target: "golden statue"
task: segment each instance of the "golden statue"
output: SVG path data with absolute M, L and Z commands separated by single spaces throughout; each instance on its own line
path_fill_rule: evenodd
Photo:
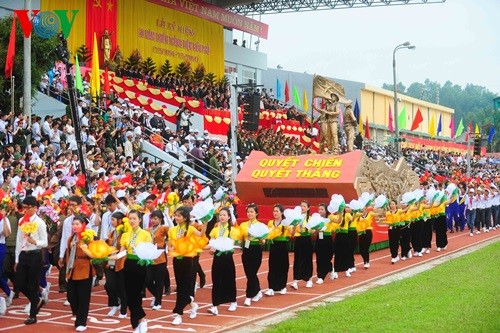
M 339 98 L 336 94 L 332 93 L 330 98 L 325 100 L 325 109 L 319 108 L 313 105 L 313 109 L 320 113 L 320 117 L 318 119 L 320 122 L 320 135 L 321 139 L 320 143 L 322 150 L 326 145 L 328 152 L 332 153 L 338 151 L 338 118 L 341 111 L 338 102 Z
M 112 48 L 111 35 L 106 28 L 105 30 L 101 40 L 101 49 L 103 50 L 104 60 L 105 63 L 110 61 L 111 59 L 111 50 Z
M 343 117 L 344 121 L 344 130 L 346 134 L 347 152 L 349 152 L 353 151 L 355 135 L 355 131 L 357 123 L 357 120 L 352 109 L 352 103 L 348 104 L 347 103 L 344 113 Z

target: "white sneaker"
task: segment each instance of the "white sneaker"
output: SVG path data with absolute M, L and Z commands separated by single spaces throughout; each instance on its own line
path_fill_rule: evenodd
M 400 258 L 398 254 L 395 259 L 396 259 L 396 263 L 397 262 L 401 259 Z
M 356 272 L 356 267 L 355 266 L 351 268 L 351 273 L 354 272 Z
M 119 319 L 123 319 L 127 318 L 127 314 L 119 314 L 118 317 Z
M 312 280 L 308 280 L 306 284 L 306 288 L 310 288 L 314 285 L 313 284 Z
M 348 270 L 346 271 L 345 272 L 345 276 L 347 277 L 351 277 L 351 274 L 349 270 Z
M 156 311 L 161 309 L 161 305 L 155 305 L 152 307 L 153 308 L 151 309 Z
M 247 306 L 251 306 L 251 298 L 246 298 L 244 302 L 244 305 Z
M 14 291 L 11 290 L 10 294 L 6 299 L 6 306 L 9 307 L 12 303 L 14 295 Z
M 24 313 L 28 313 L 29 315 L 31 307 L 31 303 L 28 303 L 25 307 L 23 311 Z
M 438 252 L 442 251 L 441 250 L 441 248 L 439 247 L 435 250 Z
M 365 269 L 368 269 L 370 267 L 370 263 L 365 263 L 364 266 Z
M 181 324 L 182 322 L 182 316 L 177 314 L 173 316 L 175 317 L 174 318 L 171 324 L 177 326 Z
M 41 298 L 45 303 L 46 305 L 49 301 L 49 290 L 46 288 L 42 288 L 41 294 Z
M 423 256 L 422 252 L 418 252 L 414 255 L 418 257 L 423 257 Z
M 229 307 L 228 310 L 228 311 L 232 312 L 236 311 L 237 307 L 237 302 L 232 302 Z
M 110 310 L 107 315 L 108 317 L 112 317 L 116 314 L 119 309 L 119 307 L 118 306 L 114 306 L 110 308 Z
M 480 234 L 480 231 L 478 230 L 477 229 L 476 234 Z
M 62 304 L 65 306 L 70 306 L 71 305 L 69 301 L 67 300 Z
M 320 285 L 324 283 L 324 280 L 320 278 L 319 278 L 316 280 L 316 284 Z M 307 285 L 306 286 L 307 288 Z
M 76 331 L 78 332 L 82 332 L 86 330 L 88 328 L 85 326 L 79 325 L 81 326 L 76 327 Z
M 198 304 L 194 302 L 191 302 L 190 316 L 189 314 L 190 319 L 192 319 L 196 318 L 197 314 Z
M 208 312 L 214 315 L 218 315 L 218 310 L 216 306 L 212 306 L 206 310 L 208 311 Z
M 291 284 L 291 287 L 296 290 L 298 290 L 298 285 L 297 281 L 293 281 Z
M 447 245 L 442 249 L 445 250 L 447 249 Z
M 427 252 L 427 248 L 422 248 L 421 252 L 419 253 L 423 253 L 421 254 L 426 253 L 427 253 L 426 250 Z
M 474 237 L 472 236 L 474 235 L 471 231 L 470 236 L 470 237 Z
M 338 274 L 334 271 L 332 270 L 330 273 L 330 278 L 331 280 L 338 279 Z
M 286 286 L 285 288 L 281 289 L 280 292 L 281 295 L 285 295 L 287 292 Z
M 263 295 L 261 291 L 259 291 L 257 295 L 252 298 L 252 301 L 257 302 L 263 297 Z
M 153 298 L 150 304 L 151 309 L 155 304 L 155 298 Z
M 411 259 L 413 255 L 412 256 L 412 252 L 413 251 L 409 250 L 407 256 L 408 259 Z
M 427 248 L 425 252 L 427 254 L 429 254 L 431 252 L 430 248 Z
M 0 316 L 4 316 L 6 314 L 7 308 L 6 301 L 4 297 L 0 297 Z
M 396 258 L 391 258 L 391 264 L 395 264 L 397 262 Z
M 405 261 L 405 260 L 408 258 L 404 256 L 400 258 L 402 259 L 401 260 Z
M 143 319 L 145 320 L 142 320 L 139 324 L 138 329 L 139 327 L 139 332 L 142 333 L 146 333 L 148 331 L 147 320 Z
M 265 293 L 266 296 L 274 296 L 274 290 L 272 289 L 268 289 Z

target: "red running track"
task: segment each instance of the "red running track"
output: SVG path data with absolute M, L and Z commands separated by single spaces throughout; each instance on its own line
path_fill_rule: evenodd
M 228 312 L 225 305 L 220 306 L 218 317 L 206 312 L 211 303 L 211 282 L 210 271 L 212 259 L 208 253 L 203 253 L 200 262 L 207 275 L 207 286 L 197 291 L 196 300 L 200 307 L 196 319 L 189 319 L 187 314 L 183 316 L 183 324 L 179 326 L 171 326 L 172 312 L 175 301 L 175 294 L 163 297 L 163 309 L 154 312 L 149 306 L 152 299 L 149 293 L 143 302 L 147 315 L 149 332 L 227 332 L 242 326 L 334 295 L 339 292 L 361 286 L 367 283 L 453 253 L 488 240 L 500 238 L 500 229 L 488 233 L 482 233 L 471 238 L 468 232 L 448 234 L 449 243 L 446 251 L 436 252 L 435 247 L 429 255 L 391 264 L 389 250 L 385 249 L 371 253 L 371 267 L 365 271 L 360 256 L 356 255 L 358 271 L 349 278 L 339 273 L 339 279 L 332 281 L 327 278 L 322 286 L 316 284 L 311 288 L 305 288 L 305 282 L 299 282 L 299 290 L 293 290 L 290 286 L 286 295 L 265 296 L 258 302 L 253 302 L 251 307 L 243 306 L 246 279 L 244 273 L 239 252 L 235 253 L 238 295 L 238 308 L 236 312 Z M 0 318 L 0 332 L 34 332 L 39 333 L 74 332 L 74 319 L 68 306 L 63 306 L 65 295 L 57 293 L 57 270 L 54 269 L 49 278 L 53 286 L 50 295 L 50 302 L 41 311 L 38 316 L 38 323 L 27 327 L 22 323 L 28 316 L 22 311 L 27 302 L 26 298 L 22 297 L 13 301 L 13 305 L 9 307 L 6 315 Z M 106 333 L 117 332 L 132 332 L 129 319 L 110 318 L 106 316 L 108 311 L 106 294 L 102 285 L 92 289 L 91 308 L 86 332 Z M 268 255 L 265 251 L 259 275 L 261 285 L 264 292 L 267 286 Z M 176 287 L 171 266 L 169 266 L 172 282 L 172 291 Z M 293 263 L 293 254 L 291 253 L 289 262 Z M 291 281 L 291 268 L 288 281 Z

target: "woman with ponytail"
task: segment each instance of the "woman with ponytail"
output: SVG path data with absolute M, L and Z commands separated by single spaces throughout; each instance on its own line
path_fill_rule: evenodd
M 328 214 L 327 205 L 321 202 L 318 207 L 318 212 L 322 218 L 328 219 L 328 222 L 325 223 L 325 230 L 318 231 L 318 233 L 315 246 L 316 258 L 317 278 L 316 283 L 321 285 L 329 272 L 330 273 L 330 277 L 333 281 L 334 277 L 334 272 L 332 264 L 333 252 L 333 239 L 332 237 L 333 225 L 332 221 L 328 218 Z
M 305 228 L 310 216 L 310 206 L 307 200 L 303 200 L 300 205 L 302 212 L 303 220 L 296 226 L 294 234 L 295 237 L 294 252 L 293 277 L 294 279 L 291 285 L 296 291 L 298 288 L 298 280 L 306 281 L 306 287 L 310 289 L 313 285 L 312 281 L 313 263 L 313 244 L 310 230 Z
M 350 277 L 351 275 L 349 270 L 351 265 L 351 259 L 352 253 L 350 249 L 350 244 L 348 232 L 349 226 L 352 220 L 353 220 L 352 211 L 349 205 L 345 205 L 344 211 L 339 212 L 338 215 L 340 227 L 336 231 L 335 246 L 334 269 L 334 274 L 336 278 L 338 272 L 345 272 L 346 277 Z

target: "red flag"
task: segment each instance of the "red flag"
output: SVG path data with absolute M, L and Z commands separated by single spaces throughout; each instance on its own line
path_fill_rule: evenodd
M 21 181 L 18 181 L 16 188 L 16 192 L 19 193 L 21 193 L 23 189 Z
M 124 186 L 131 185 L 132 183 L 132 176 L 133 175 L 129 174 L 120 179 L 120 183 L 124 185 Z
M 285 91 L 285 103 L 287 103 L 290 99 L 290 95 L 288 83 L 286 80 Z
M 109 95 L 110 93 L 110 85 L 109 78 L 108 69 L 106 66 L 104 74 L 104 85 L 103 89 L 106 94 Z
M 77 177 L 76 185 L 75 183 L 75 185 L 80 188 L 85 188 L 86 184 L 86 179 L 84 174 L 82 174 Z
M 420 110 L 420 108 L 418 108 L 417 112 L 414 119 L 411 127 L 411 131 L 417 130 L 420 124 L 423 120 L 423 118 L 422 114 Z
M 16 18 L 14 13 L 13 18 L 12 27 L 9 41 L 6 59 L 5 68 L 5 74 L 6 78 L 10 78 L 12 75 L 13 68 L 14 64 L 15 51 L 16 29 Z
M 202 190 L 202 186 L 201 185 L 197 180 L 193 180 L 192 182 L 193 186 L 193 189 L 196 194 L 197 194 Z
M 159 192 L 158 188 L 156 186 L 152 189 L 151 194 L 157 195 L 158 197 Z
M 388 129 L 390 132 L 394 132 L 394 127 L 393 122 L 394 124 L 393 116 L 391 108 L 391 105 L 389 105 L 389 120 Z
M 469 136 L 470 132 L 472 135 L 473 131 L 473 126 L 472 122 L 470 122 L 468 128 L 467 133 L 466 131 L 465 141 L 469 142 L 467 141 L 469 141 Z
M 97 185 L 97 189 L 96 193 L 99 194 L 107 193 L 109 190 L 109 185 L 106 181 L 100 180 L 99 180 Z
M 1 187 L 0 189 L 0 201 L 4 198 L 5 194 L 5 193 Z
M 368 117 L 366 117 L 365 130 L 365 138 L 369 140 L 370 140 L 370 131 L 369 126 Z
M 92 215 L 92 212 L 91 207 L 88 206 L 86 202 L 86 200 L 82 200 L 81 209 L 81 213 L 88 218 Z

